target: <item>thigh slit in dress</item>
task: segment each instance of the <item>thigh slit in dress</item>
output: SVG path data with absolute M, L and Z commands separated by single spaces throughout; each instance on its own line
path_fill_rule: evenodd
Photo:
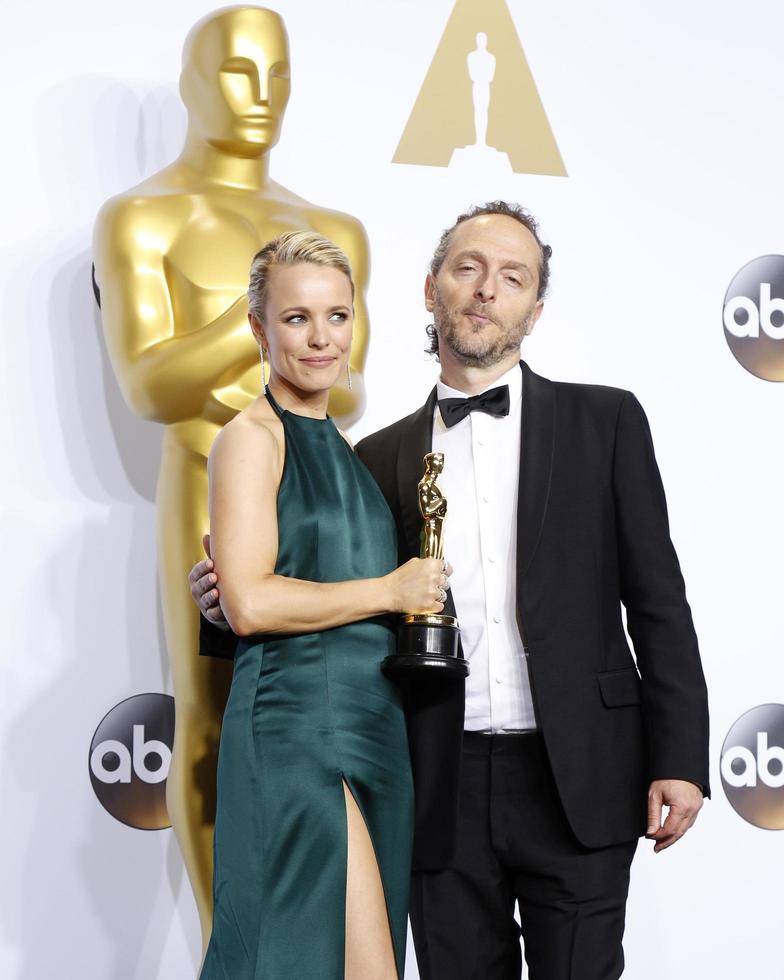
M 222 726 L 218 766 L 218 804 L 215 831 L 214 915 L 212 933 L 200 980 L 344 980 L 347 820 L 344 781 L 357 804 L 372 842 L 381 878 L 399 978 L 403 977 L 413 826 L 413 792 L 403 710 L 398 689 L 381 674 L 380 663 L 394 650 L 395 636 L 390 624 L 379 618 L 309 634 L 248 636 L 238 643 L 231 689 Z M 287 452 L 277 502 L 279 541 L 276 575 L 323 582 L 379 577 L 390 572 L 398 562 L 394 520 L 376 483 L 330 420 L 311 419 L 285 411 L 267 394 L 284 427 Z

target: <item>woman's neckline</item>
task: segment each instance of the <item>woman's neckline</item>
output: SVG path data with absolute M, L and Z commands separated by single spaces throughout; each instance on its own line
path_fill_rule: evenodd
M 322 423 L 327 422 L 332 422 L 331 417 L 327 414 L 325 418 L 301 415 L 281 406 L 274 397 L 268 386 L 265 391 L 265 396 L 275 412 L 280 418 L 284 415 L 310 422 Z

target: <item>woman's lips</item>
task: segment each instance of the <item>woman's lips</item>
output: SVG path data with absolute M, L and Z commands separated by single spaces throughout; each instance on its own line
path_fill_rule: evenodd
M 303 364 L 317 368 L 329 366 L 335 363 L 336 358 L 332 357 L 318 357 L 316 358 L 306 358 L 300 359 Z

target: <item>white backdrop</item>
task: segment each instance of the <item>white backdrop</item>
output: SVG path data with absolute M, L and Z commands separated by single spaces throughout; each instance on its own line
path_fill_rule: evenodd
M 532 208 L 554 250 L 551 298 L 524 353 L 534 370 L 554 378 L 619 385 L 634 390 L 649 414 L 668 495 L 673 529 L 701 642 L 712 701 L 714 798 L 685 842 L 657 857 L 643 843 L 634 867 L 627 931 L 627 977 L 784 978 L 781 953 L 784 835 L 744 824 L 723 797 L 718 770 L 718 749 L 732 721 L 754 704 L 784 700 L 780 587 L 783 388 L 754 378 L 734 361 L 722 336 L 721 301 L 734 272 L 757 255 L 784 252 L 784 199 L 781 192 L 784 6 L 778 1 L 630 4 L 621 0 L 508 0 L 570 177 L 510 176 L 499 181 L 389 162 L 453 6 L 453 0 L 279 0 L 291 40 L 293 93 L 271 175 L 308 199 L 355 214 L 368 227 L 373 259 L 370 304 L 373 332 L 368 364 L 369 408 L 351 435 L 358 438 L 419 405 L 438 370 L 422 353 L 427 316 L 420 300 L 426 264 L 438 234 L 468 204 L 502 196 Z M 1 719 L 3 872 L 0 975 L 10 980 L 191 978 L 197 966 L 198 933 L 195 909 L 171 831 L 140 832 L 114 821 L 97 803 L 87 776 L 87 750 L 95 726 L 109 708 L 132 693 L 170 690 L 156 593 L 153 502 L 161 430 L 130 415 L 108 364 L 90 286 L 90 229 L 100 203 L 170 161 L 180 148 L 185 120 L 176 89 L 182 40 L 190 26 L 217 3 L 139 0 L 130 6 L 87 0 L 30 4 L 14 1 L 4 7 L 0 65 L 4 97 L 2 316 L 4 629 Z M 405 977 L 417 977 L 412 955 Z

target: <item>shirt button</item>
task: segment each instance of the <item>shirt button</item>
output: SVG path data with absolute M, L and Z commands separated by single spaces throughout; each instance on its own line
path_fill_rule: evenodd
M 484 446 L 484 440 L 480 438 L 477 438 L 477 444 L 480 446 Z
M 483 502 L 488 503 L 489 501 L 489 497 L 486 495 L 482 495 L 482 498 Z
M 490 563 L 494 563 L 496 559 L 495 558 L 494 556 L 488 556 L 488 560 Z
M 501 620 L 501 616 L 499 615 L 494 615 L 493 618 L 493 622 L 497 624 L 500 624 Z
M 499 676 L 496 676 L 495 679 L 496 684 L 500 684 L 499 685 L 503 683 L 503 679 Z

